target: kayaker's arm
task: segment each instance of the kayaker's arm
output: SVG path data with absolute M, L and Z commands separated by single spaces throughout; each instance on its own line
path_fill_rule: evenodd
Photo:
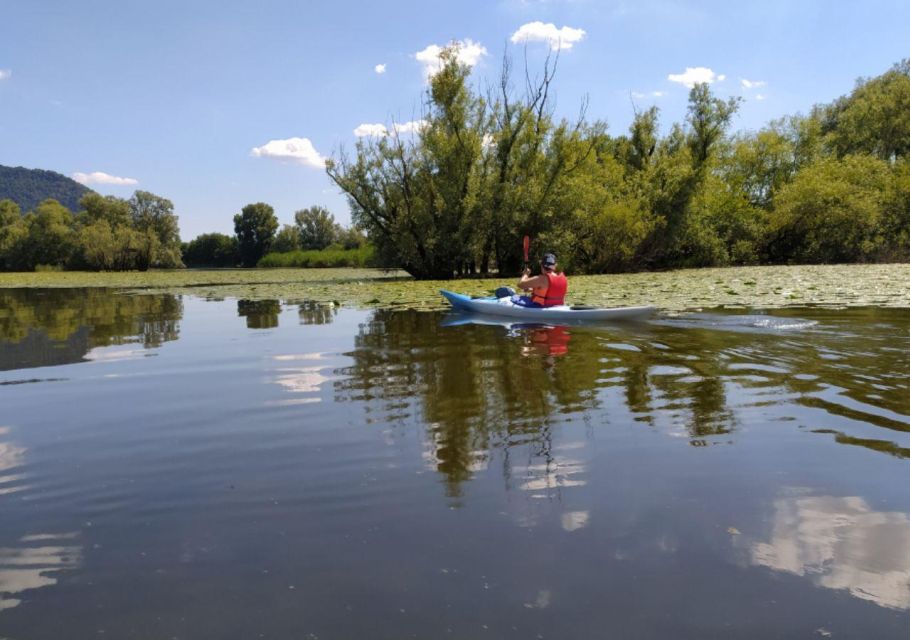
M 517 284 L 518 288 L 524 290 L 531 290 L 537 287 L 546 287 L 547 285 L 546 275 L 542 274 L 535 276 L 531 276 L 529 269 L 526 268 Z

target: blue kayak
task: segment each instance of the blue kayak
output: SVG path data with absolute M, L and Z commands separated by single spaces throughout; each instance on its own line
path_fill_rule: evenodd
M 563 305 L 540 308 L 526 307 L 513 303 L 510 298 L 481 297 L 477 298 L 440 289 L 441 294 L 451 303 L 454 309 L 492 316 L 519 318 L 527 322 L 557 322 L 643 320 L 652 315 L 657 309 L 652 306 L 605 308 L 579 307 Z

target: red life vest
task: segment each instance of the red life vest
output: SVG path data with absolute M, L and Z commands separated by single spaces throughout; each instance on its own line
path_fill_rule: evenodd
M 558 274 L 544 271 L 548 281 L 548 286 L 545 288 L 534 288 L 531 300 L 545 307 L 563 305 L 568 284 L 565 274 L 561 273 Z

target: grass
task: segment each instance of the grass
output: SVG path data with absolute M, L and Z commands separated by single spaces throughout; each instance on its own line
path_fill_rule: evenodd
M 712 307 L 771 308 L 797 305 L 910 307 L 910 264 L 888 265 L 770 266 L 668 271 L 664 272 L 570 277 L 569 300 L 573 303 L 607 307 L 652 304 L 670 312 Z M 414 281 L 401 271 L 387 272 L 375 269 L 276 269 L 189 270 L 105 273 L 74 272 L 0 273 L 0 288 L 105 287 L 137 292 L 157 291 L 214 298 L 305 300 L 365 307 L 386 307 L 428 309 L 447 306 L 437 291 L 444 288 L 471 294 L 487 294 L 500 285 L 514 285 L 515 278 L 499 278 L 446 281 Z M 736 289 L 738 285 L 746 282 L 755 283 L 746 289 Z
M 335 249 L 329 248 L 321 250 L 296 251 L 281 253 L 270 253 L 264 256 L 258 263 L 258 267 L 265 268 L 339 268 L 346 267 L 363 268 L 369 266 L 372 262 L 374 251 L 373 247 L 366 245 L 356 249 Z

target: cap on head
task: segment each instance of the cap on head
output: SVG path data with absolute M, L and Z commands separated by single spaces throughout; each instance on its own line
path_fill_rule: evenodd
M 552 253 L 545 253 L 541 260 L 541 264 L 545 267 L 554 267 L 557 263 L 556 256 Z

